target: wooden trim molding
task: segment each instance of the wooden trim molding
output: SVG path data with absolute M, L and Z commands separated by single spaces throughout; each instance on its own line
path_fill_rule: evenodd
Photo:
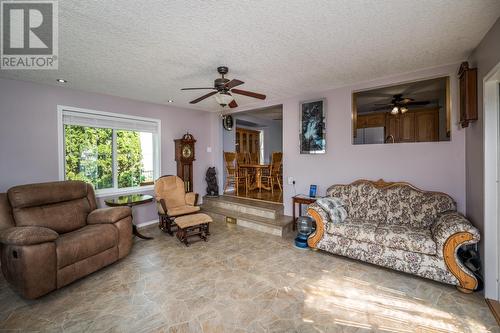
M 417 191 L 422 193 L 433 194 L 439 194 L 449 196 L 449 195 L 443 192 L 435 191 L 426 191 L 419 188 L 407 182 L 402 181 L 396 182 L 386 182 L 385 180 L 381 179 L 375 181 L 363 179 L 359 179 L 349 184 L 349 185 L 353 185 L 361 183 L 367 183 L 371 184 L 378 189 L 384 189 L 392 187 L 399 186 L 403 185 L 408 186 Z M 334 185 L 330 187 L 341 185 L 343 184 L 337 184 L 339 185 Z
M 315 249 L 318 243 L 322 238 L 324 234 L 324 222 L 321 217 L 316 211 L 312 209 L 308 209 L 308 214 L 312 216 L 316 223 L 316 228 L 315 232 L 311 235 L 309 237 L 307 242 L 308 242 L 309 247 L 313 248 Z
M 457 249 L 462 245 L 473 239 L 473 235 L 468 232 L 458 232 L 448 238 L 445 243 L 443 249 L 443 254 L 444 260 L 448 268 L 451 272 L 458 280 L 460 284 L 457 288 L 460 291 L 466 293 L 472 293 L 477 287 L 478 283 L 476 278 L 466 273 L 457 263 L 455 254 Z

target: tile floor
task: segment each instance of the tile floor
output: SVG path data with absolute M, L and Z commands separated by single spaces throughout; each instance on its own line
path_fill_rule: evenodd
M 209 243 L 199 242 L 187 248 L 176 240 L 154 228 L 143 231 L 156 237 L 151 241 L 137 240 L 131 253 L 127 258 L 47 296 L 35 301 L 24 301 L 11 291 L 4 280 L 0 277 L 0 331 L 11 332 L 202 332 L 372 332 L 500 332 L 493 317 L 480 294 L 466 295 L 458 292 L 452 287 L 329 254 L 295 249 L 290 241 L 236 226 L 214 223 Z

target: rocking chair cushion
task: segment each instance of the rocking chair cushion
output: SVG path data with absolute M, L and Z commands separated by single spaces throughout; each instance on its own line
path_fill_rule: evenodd
M 196 212 L 200 210 L 200 207 L 198 206 L 184 205 L 186 206 L 182 206 L 168 209 L 168 210 L 167 214 L 172 217 L 178 216 L 180 215 L 184 215 Z
M 175 220 L 176 224 L 178 225 L 180 229 L 184 229 L 190 227 L 202 224 L 209 223 L 213 222 L 212 218 L 208 215 L 203 213 L 197 213 L 199 214 L 194 214 L 180 217 Z

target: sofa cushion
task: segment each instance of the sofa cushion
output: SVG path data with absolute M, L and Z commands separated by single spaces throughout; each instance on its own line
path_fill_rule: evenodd
M 57 264 L 59 269 L 77 262 L 102 252 L 117 245 L 118 241 L 118 231 L 112 224 L 98 224 L 96 225 L 88 225 L 75 231 L 61 235 L 56 241 Z
M 10 203 L 13 208 L 20 208 L 45 205 L 66 201 L 83 198 L 87 196 L 88 188 L 86 183 L 81 181 L 59 181 L 57 182 L 51 182 L 34 184 L 22 185 L 13 187 L 8 190 L 8 195 Z
M 384 192 L 368 182 L 362 182 L 351 185 L 349 205 L 349 218 L 378 221 L 385 221 L 386 217 L 386 204 Z
M 406 225 L 395 225 L 380 223 L 374 233 L 375 242 L 390 248 L 431 255 L 436 255 L 436 244 L 432 236 L 430 229 L 419 229 Z
M 343 223 L 333 223 L 329 222 L 327 225 L 327 233 L 334 235 L 365 242 L 375 242 L 374 234 L 375 236 L 375 231 L 379 223 L 379 221 L 364 220 L 358 219 L 347 218 Z
M 59 182 L 54 182 L 24 185 L 13 187 L 8 190 L 8 195 L 9 201 L 13 209 L 12 212 L 16 226 L 39 226 L 49 228 L 59 233 L 69 232 L 77 229 L 85 225 L 87 216 L 91 210 L 95 209 L 95 200 L 92 187 L 84 182 L 80 181 L 61 181 Z
M 86 221 L 87 217 L 90 212 L 90 206 L 87 198 L 83 198 L 45 205 L 21 208 L 14 208 L 13 213 L 15 220 L 17 226 L 36 226 L 45 227 L 53 230 L 60 234 L 73 231 L 86 225 Z
M 387 219 L 385 223 L 395 225 L 408 225 L 415 228 L 429 228 L 436 219 L 440 213 L 456 209 L 454 201 L 447 195 L 443 193 L 429 192 L 422 192 L 408 185 L 395 185 L 384 190 L 387 203 Z

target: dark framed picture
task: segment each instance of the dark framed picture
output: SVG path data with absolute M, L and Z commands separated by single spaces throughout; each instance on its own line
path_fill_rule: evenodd
M 300 154 L 322 154 L 326 153 L 326 124 L 325 109 L 326 99 L 319 99 L 302 102 L 300 104 Z

